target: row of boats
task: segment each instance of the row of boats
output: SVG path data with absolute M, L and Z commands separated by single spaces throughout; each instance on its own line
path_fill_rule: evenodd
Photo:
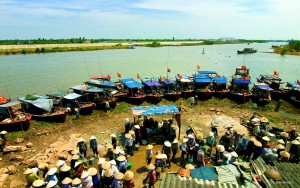
M 171 101 L 177 101 L 180 97 L 185 99 L 197 96 L 198 100 L 207 100 L 213 97 L 221 99 L 225 98 L 229 98 L 238 103 L 243 103 L 247 102 L 251 99 L 259 105 L 263 106 L 269 103 L 271 99 L 279 100 L 280 99 L 287 99 L 298 108 L 300 108 L 299 82 L 287 82 L 286 87 L 282 88 L 281 85 L 285 83 L 278 77 L 278 73 L 274 70 L 274 75 L 260 75 L 253 87 L 250 89 L 251 79 L 249 69 L 245 66 L 237 67 L 235 73 L 230 81 L 225 76 L 221 76 L 215 71 L 205 71 L 199 70 L 194 74 L 190 76 L 177 74 L 174 79 L 159 77 L 161 78 L 142 78 L 140 83 L 132 78 L 123 78 L 118 74 L 119 82 L 112 82 L 110 75 L 91 76 L 91 79 L 82 84 L 71 87 L 72 92 L 66 92 L 61 90 L 41 96 L 36 94 L 23 97 L 13 102 L 5 98 L 3 94 L 0 100 L 0 130 L 26 130 L 29 126 L 29 122 L 31 118 L 42 121 L 63 122 L 65 121 L 67 114 L 74 114 L 78 112 L 82 115 L 87 115 L 92 113 L 94 108 L 98 109 L 115 108 L 117 102 L 125 101 L 132 104 L 139 105 L 146 101 L 150 103 L 157 104 L 164 98 Z M 20 103 L 19 111 L 12 107 Z M 19 121 L 19 126 L 14 125 Z

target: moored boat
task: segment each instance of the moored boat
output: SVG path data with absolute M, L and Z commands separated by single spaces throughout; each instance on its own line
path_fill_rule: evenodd
M 274 75 L 278 72 L 274 71 L 275 74 L 273 75 L 261 75 L 257 78 L 257 82 L 262 83 L 264 83 L 270 86 L 273 89 L 270 92 L 272 100 L 277 100 L 285 98 L 286 91 L 285 90 L 281 88 L 282 80 L 282 79 L 278 77 L 280 76 Z
M 181 94 L 181 93 L 178 89 L 177 85 L 175 81 L 170 79 L 159 79 L 162 85 L 162 89 L 164 96 L 165 99 L 172 101 L 177 101 L 179 98 Z
M 249 69 L 245 66 L 241 66 L 243 67 L 237 67 L 236 70 L 235 74 L 232 77 L 229 88 L 230 98 L 234 101 L 238 103 L 243 103 L 247 102 L 251 99 L 252 93 L 251 93 L 249 85 L 251 84 L 249 72 Z
M 213 90 L 211 90 L 212 83 L 213 81 L 210 75 L 215 74 L 217 73 L 214 71 L 198 71 L 198 73 L 194 74 L 193 75 L 194 87 L 195 95 L 197 95 L 199 100 L 206 100 L 210 99 L 213 95 Z
M 242 50 L 237 50 L 237 54 L 248 54 L 255 53 L 258 51 L 256 49 L 250 48 L 245 48 Z
M 18 105 L 21 103 L 18 101 L 12 101 L 14 102 L 10 102 L 3 104 L 0 105 L 0 130 L 11 131 L 22 131 L 22 130 L 26 131 L 28 130 L 30 125 L 30 121 L 33 115 L 19 111 L 14 110 L 13 107 L 13 106 Z
M 265 83 L 255 83 L 252 89 L 252 101 L 256 103 L 260 106 L 264 106 L 268 104 L 271 100 L 271 96 L 270 92 L 273 90 L 270 86 Z
M 186 99 L 193 96 L 194 95 L 193 82 L 192 78 L 188 76 L 179 74 L 175 75 L 176 81 L 179 87 L 177 88 L 180 89 L 181 93 L 181 97 L 185 99 Z
M 92 114 L 94 109 L 95 103 L 89 102 L 82 102 L 80 98 L 83 97 L 82 95 L 74 93 L 70 93 L 62 97 L 62 105 L 67 108 L 69 107 L 72 111 L 71 111 L 74 115 L 75 111 L 75 108 L 78 108 L 80 115 L 88 115 Z
M 65 122 L 67 114 L 67 108 L 53 107 L 53 99 L 43 96 L 34 96 L 34 98 L 22 97 L 17 100 L 21 101 L 21 106 L 23 110 L 27 113 L 29 113 L 32 115 L 32 119 L 39 121 L 54 122 Z
M 144 91 L 146 95 L 146 98 L 147 102 L 153 103 L 155 104 L 159 103 L 162 99 L 163 97 L 163 93 L 161 91 L 161 84 L 156 80 L 158 79 L 150 78 L 144 78 L 140 80 L 142 81 L 141 82 L 144 86 Z
M 227 87 L 227 78 L 225 76 L 221 76 L 218 74 L 216 74 L 213 78 L 212 76 L 213 81 L 212 83 L 213 95 L 217 98 L 222 99 L 228 97 L 229 91 L 229 89 Z
M 143 87 L 145 87 L 140 83 L 131 78 L 123 78 L 119 80 L 121 81 L 120 82 L 125 85 L 124 86 L 125 91 L 127 90 L 129 94 L 128 95 L 127 102 L 138 105 L 143 103 L 146 97 L 146 95 L 143 91 Z
M 300 108 L 300 82 L 298 81 L 296 82 L 287 82 L 286 87 L 287 91 L 286 96 L 287 100 L 294 106 L 297 108 Z

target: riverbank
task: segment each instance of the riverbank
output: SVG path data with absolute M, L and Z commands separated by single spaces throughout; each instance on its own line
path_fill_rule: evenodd
M 21 45 L 0 45 L 0 55 L 9 55 L 22 54 L 45 53 L 61 52 L 76 51 L 85 51 L 102 50 L 125 49 L 132 49 L 131 46 L 158 47 L 158 46 L 152 46 L 153 42 L 119 42 L 121 43 L 115 42 L 103 42 L 99 43 L 87 43 L 65 44 L 43 44 Z M 178 41 L 174 42 L 158 42 L 159 46 L 185 46 L 199 45 L 203 45 L 204 44 L 200 41 Z
M 32 121 L 30 128 L 27 132 L 20 132 L 8 133 L 7 137 L 12 145 L 17 145 L 14 141 L 18 138 L 23 138 L 25 142 L 18 144 L 24 146 L 29 142 L 32 143 L 32 147 L 26 149 L 26 151 L 8 153 L 4 155 L 0 154 L 1 161 L 0 164 L 2 168 L 14 165 L 17 170 L 15 173 L 11 174 L 5 184 L 9 187 L 11 182 L 19 182 L 23 183 L 18 187 L 24 187 L 25 177 L 23 174 L 27 167 L 26 162 L 37 159 L 40 162 L 48 161 L 55 164 L 59 154 L 66 154 L 64 146 L 75 148 L 77 137 L 82 137 L 88 142 L 91 135 L 95 135 L 102 149 L 106 143 L 110 141 L 110 134 L 114 133 L 118 136 L 123 136 L 125 118 L 129 118 L 133 122 L 133 116 L 131 110 L 131 105 L 124 103 L 118 103 L 117 108 L 108 113 L 96 110 L 92 115 L 86 116 L 81 116 L 77 121 L 73 116 L 68 116 L 65 123 L 44 123 Z M 257 109 L 256 105 L 250 102 L 242 105 L 238 105 L 228 99 L 220 100 L 214 98 L 208 101 L 198 101 L 198 106 L 194 107 L 190 105 L 189 100 L 184 101 L 184 110 L 181 115 L 181 138 L 184 136 L 186 128 L 190 125 L 197 128 L 197 130 L 205 136 L 210 129 L 211 122 L 217 118 L 222 118 L 222 125 L 218 128 L 219 132 L 219 139 L 223 135 L 225 130 L 223 125 L 234 125 L 242 133 L 248 135 L 247 129 L 239 124 L 240 116 L 245 116 L 249 119 L 254 111 L 267 118 L 271 121 L 271 126 L 276 126 L 288 130 L 296 126 L 298 133 L 300 122 L 300 110 L 296 109 L 287 102 L 284 101 L 278 113 L 274 111 L 277 102 L 273 101 L 265 107 Z M 136 187 L 144 187 L 143 180 L 147 174 L 145 167 L 145 146 L 141 146 L 132 157 L 127 160 L 132 163 L 132 170 L 135 176 Z M 180 168 L 179 163 L 180 151 L 176 155 L 177 159 L 170 169 L 166 169 L 165 173 L 176 171 Z M 154 145 L 153 152 L 161 150 L 162 145 L 153 141 Z M 153 116 L 154 120 L 161 121 L 165 118 L 171 118 L 171 116 Z M 178 106 L 180 101 L 173 103 L 163 100 L 159 105 L 172 104 Z M 10 160 L 17 156 L 21 156 L 22 160 Z M 92 151 L 88 148 L 87 156 L 92 156 Z M 92 166 L 97 166 L 97 159 Z M 161 181 L 156 181 L 157 187 Z M 142 105 L 149 105 L 147 102 Z

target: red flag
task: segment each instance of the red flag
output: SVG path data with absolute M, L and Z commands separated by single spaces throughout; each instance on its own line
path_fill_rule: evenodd
M 200 69 L 200 65 L 197 65 L 197 69 L 199 70 Z
M 121 78 L 121 74 L 117 72 L 118 79 L 119 78 Z
M 140 79 L 140 76 L 138 72 L 137 74 L 137 78 Z
M 275 71 L 274 70 L 274 75 L 277 76 L 279 76 L 279 72 Z
M 160 76 L 159 80 L 160 79 L 161 82 L 163 79 L 161 75 Z
M 171 72 L 170 68 L 167 68 L 167 72 Z
M 247 69 L 246 66 L 242 66 L 241 68 L 242 70 L 246 70 Z
M 182 75 L 178 73 L 177 76 L 177 77 L 181 79 L 182 77 Z
M 216 77 L 219 78 L 220 78 L 220 76 L 217 72 L 216 74 Z
M 300 81 L 298 80 L 297 79 L 297 84 L 299 84 L 300 86 Z
M 7 102 L 5 97 L 3 93 L 0 99 L 0 104 L 6 103 Z
M 112 79 L 111 78 L 111 75 L 109 73 L 107 76 L 108 80 Z

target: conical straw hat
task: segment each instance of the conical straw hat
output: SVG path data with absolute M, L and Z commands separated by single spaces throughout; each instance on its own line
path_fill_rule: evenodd
M 249 139 L 249 141 L 255 142 L 256 140 L 252 135 Z
M 65 172 L 69 171 L 71 168 L 70 166 L 66 165 L 62 167 L 61 166 L 60 171 Z
M 113 145 L 111 144 L 106 144 L 106 148 L 108 149 L 112 149 L 113 147 Z
M 51 188 L 55 186 L 56 184 L 57 186 L 57 181 L 50 180 L 47 185 L 46 188 Z
M 229 154 L 234 157 L 238 157 L 238 154 L 234 151 L 230 152 Z
M 262 139 L 269 142 L 270 140 L 271 139 L 266 136 L 265 136 L 263 137 L 262 138 Z
M 135 133 L 132 129 L 131 131 L 130 129 L 129 134 L 134 135 L 135 135 Z
M 287 158 L 291 157 L 290 156 L 290 154 L 286 151 L 281 151 L 280 154 L 280 156 Z
M 85 140 L 83 138 L 79 138 L 78 140 L 78 144 L 80 142 L 84 142 Z
M 203 140 L 203 135 L 201 134 L 197 134 L 197 139 L 202 140 Z
M 262 123 L 267 123 L 268 121 L 268 119 L 264 117 L 262 117 L 261 120 Z
M 129 139 L 130 137 L 131 139 L 131 134 L 127 133 L 126 135 L 125 133 L 125 138 Z
M 191 164 L 186 164 L 185 167 L 188 171 L 189 170 L 196 168 Z
M 122 180 L 124 176 L 124 174 L 120 172 L 119 172 L 115 174 L 115 179 L 120 180 Z
M 280 135 L 285 138 L 288 138 L 289 137 L 288 133 L 284 132 L 281 132 Z
M 44 185 L 45 182 L 43 180 L 39 179 L 37 180 L 35 180 L 32 185 L 34 186 L 32 187 L 39 187 L 43 185 Z
M 75 168 L 81 164 L 81 162 L 75 162 L 74 168 Z
M 83 171 L 81 175 L 81 179 L 83 179 L 89 176 L 90 175 L 88 171 Z
M 26 171 L 25 170 L 23 174 L 27 175 L 33 173 L 33 170 L 30 168 L 29 167 Z
M 180 142 L 176 139 L 173 139 L 175 140 L 171 143 L 175 143 L 173 144 L 178 143 Z
M 140 129 L 140 126 L 138 125 L 134 125 L 134 128 L 139 129 Z
M 215 134 L 213 132 L 209 132 L 208 135 L 208 137 L 211 137 Z
M 263 147 L 262 146 L 261 142 L 257 141 L 254 142 L 255 146 L 259 147 Z
M 217 147 L 217 151 L 220 152 L 224 152 L 225 151 L 225 147 L 222 145 L 218 145 Z
M 93 135 L 90 137 L 90 140 L 95 139 L 97 138 Z
M 116 135 L 114 133 L 110 135 L 110 137 L 114 137 L 115 139 Z
M 280 139 L 276 141 L 281 144 L 285 144 L 286 143 L 282 140 L 284 139 Z
M 92 167 L 88 169 L 88 173 L 89 172 L 91 176 L 93 176 L 97 174 L 97 169 L 93 167 Z
M 163 162 L 164 161 L 168 160 L 167 159 L 167 155 L 165 154 L 161 154 Z
M 74 155 L 73 154 L 72 159 L 75 160 L 79 159 L 79 155 Z
M 134 178 L 134 173 L 131 171 L 126 171 L 125 176 L 124 174 L 124 179 L 128 181 Z
M 120 149 L 118 148 L 117 148 L 113 150 L 114 155 L 115 154 L 119 154 L 120 153 Z
M 4 130 L 0 132 L 0 134 L 7 134 L 7 131 Z
M 293 139 L 292 144 L 297 145 L 299 145 L 300 143 L 299 141 L 295 140 L 294 141 Z
M 120 155 L 117 159 L 117 161 L 121 161 L 119 162 L 124 161 L 126 160 L 126 157 L 122 155 Z
M 51 167 L 47 173 L 48 175 L 52 175 L 56 173 L 57 172 L 57 168 L 56 167 L 52 167 L 52 169 Z
M 149 150 L 153 148 L 153 145 L 148 144 L 146 147 L 147 150 Z
M 72 180 L 72 186 L 78 185 L 81 184 L 81 180 L 78 178 L 76 178 Z
M 152 164 L 148 164 L 150 165 L 147 165 L 147 169 L 152 170 L 156 169 L 154 168 L 156 167 Z
M 65 161 L 62 160 L 58 160 L 56 164 L 57 167 L 59 167 L 65 164 Z
M 99 158 L 98 160 L 98 164 L 102 164 L 105 160 L 105 158 Z
M 169 141 L 165 141 L 164 144 L 166 147 L 171 147 L 171 143 Z
M 79 150 L 75 149 L 73 150 L 72 150 L 71 154 L 74 155 L 78 154 L 79 152 Z
M 66 178 L 62 180 L 62 184 L 70 184 L 72 181 L 72 179 L 68 177 L 66 177 Z
M 113 174 L 113 170 L 109 168 L 110 169 L 106 169 L 104 174 L 106 178 L 107 177 L 111 177 Z
M 110 162 L 106 161 L 105 160 L 102 164 L 102 169 L 104 169 L 105 170 L 110 168 L 111 166 Z
M 159 154 L 155 155 L 155 158 L 158 159 L 162 159 L 162 154 Z
M 274 148 L 280 149 L 284 149 L 285 148 L 282 144 L 278 144 L 274 146 L 276 147 Z

